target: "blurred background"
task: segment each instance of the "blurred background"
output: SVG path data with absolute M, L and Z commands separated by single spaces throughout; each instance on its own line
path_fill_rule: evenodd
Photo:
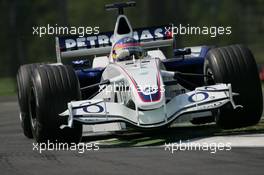
M 106 31 L 112 31 L 115 23 L 116 12 L 107 12 L 103 9 L 105 4 L 122 1 L 122 0 L 43 0 L 0 0 L 0 12 L 1 16 L 0 25 L 0 54 L 0 95 L 11 95 L 15 93 L 15 77 L 18 67 L 22 64 L 26 64 L 36 62 L 55 62 L 55 35 L 47 35 L 40 37 L 32 34 L 33 30 L 32 27 L 39 26 L 55 25 L 56 24 L 64 26 L 99 26 L 101 32 Z M 208 35 L 190 35 L 177 37 L 177 47 L 182 47 L 200 45 L 218 45 L 220 46 L 241 43 L 247 45 L 253 52 L 257 61 L 261 65 L 264 61 L 264 50 L 263 46 L 264 32 L 264 0 L 194 0 L 190 1 L 182 0 L 136 0 L 137 3 L 136 8 L 130 8 L 124 11 L 129 18 L 133 28 L 159 25 L 173 23 L 176 27 L 180 24 L 194 26 L 232 26 L 232 35 L 223 35 L 213 38 Z

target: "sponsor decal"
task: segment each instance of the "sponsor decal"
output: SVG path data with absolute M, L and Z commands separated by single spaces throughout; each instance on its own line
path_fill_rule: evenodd
M 206 100 L 209 96 L 210 95 L 206 92 L 198 92 L 196 93 L 195 93 L 190 96 L 189 95 L 188 101 L 193 102 L 198 102 Z
M 69 36 L 63 36 L 59 37 L 59 42 L 61 52 L 62 51 L 67 51 L 81 49 L 85 49 L 103 47 L 110 46 L 112 45 L 113 37 L 113 32 L 106 32 L 96 35 L 88 35 L 81 37 L 77 35 Z M 135 29 L 133 33 L 133 38 L 138 42 L 145 42 L 159 40 L 171 39 L 172 38 L 171 34 L 165 26 L 161 26 L 159 27 L 145 28 Z
M 104 109 L 101 105 L 97 104 L 92 104 L 88 103 L 88 105 L 83 106 L 84 104 L 79 105 L 84 107 L 82 107 L 82 108 L 85 113 L 100 113 L 104 111 Z

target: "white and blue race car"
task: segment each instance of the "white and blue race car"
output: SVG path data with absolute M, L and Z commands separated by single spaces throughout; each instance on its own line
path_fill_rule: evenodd
M 33 138 L 38 142 L 55 141 L 66 142 L 80 142 L 82 135 L 83 125 L 89 125 L 92 131 L 117 130 L 124 130 L 128 127 L 133 127 L 137 129 L 149 129 L 166 127 L 176 123 L 188 121 L 194 124 L 200 124 L 215 122 L 220 128 L 235 128 L 253 125 L 259 122 L 262 112 L 262 91 L 255 60 L 250 50 L 242 45 L 233 45 L 224 47 L 206 46 L 193 47 L 181 49 L 173 49 L 175 58 L 167 58 L 159 48 L 173 46 L 173 39 L 169 25 L 157 27 L 137 29 L 133 30 L 130 23 L 123 11 L 124 7 L 135 6 L 134 2 L 107 4 L 106 9 L 118 9 L 118 15 L 115 26 L 114 32 L 101 33 L 98 35 L 81 37 L 77 36 L 62 36 L 56 38 L 57 63 L 51 64 L 36 63 L 21 66 L 17 74 L 18 96 L 20 107 L 20 119 L 25 136 Z M 64 59 L 75 58 L 71 65 L 62 64 Z

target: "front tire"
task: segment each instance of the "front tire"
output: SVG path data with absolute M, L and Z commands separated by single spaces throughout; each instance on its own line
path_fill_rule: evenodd
M 232 88 L 233 92 L 239 93 L 239 96 L 234 96 L 234 100 L 237 105 L 241 105 L 244 107 L 239 109 L 235 110 L 229 105 L 220 110 L 220 114 L 216 116 L 216 121 L 217 125 L 224 129 L 228 129 L 244 127 L 254 125 L 258 123 L 262 115 L 263 105 L 262 90 L 257 68 L 255 60 L 250 50 L 246 47 L 242 45 L 231 45 L 231 46 L 216 48 L 209 51 L 206 57 L 204 65 L 204 73 L 211 76 L 211 78 L 206 78 L 205 82 L 208 85 L 219 83 L 231 83 Z
M 20 114 L 21 126 L 23 130 L 24 135 L 29 138 L 33 138 L 32 132 L 31 129 L 30 118 L 29 114 L 28 99 L 29 95 L 30 87 L 31 76 L 34 69 L 40 65 L 39 63 L 34 63 L 36 64 L 32 64 L 22 65 L 19 69 L 17 75 L 17 88 L 18 100 L 20 108 Z
M 54 141 L 72 143 L 72 142 L 77 143 L 81 140 L 82 132 L 82 125 L 78 123 L 73 123 L 73 128 L 68 128 L 60 129 L 60 125 L 67 124 L 67 118 L 58 115 L 67 109 L 67 103 L 71 101 L 79 100 L 81 99 L 79 82 L 76 75 L 74 71 L 71 67 L 67 66 L 59 65 L 57 66 L 43 65 L 34 70 L 32 81 L 32 85 L 29 102 L 30 109 L 31 123 L 32 132 L 34 137 L 37 142 L 41 142 Z

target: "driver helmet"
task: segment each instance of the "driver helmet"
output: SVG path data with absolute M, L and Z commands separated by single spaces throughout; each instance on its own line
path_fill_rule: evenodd
M 119 40 L 114 44 L 112 52 L 112 57 L 114 61 L 122 61 L 129 60 L 133 59 L 133 55 L 135 59 L 139 59 L 144 55 L 144 51 L 139 42 L 138 42 L 132 37 L 126 37 Z

